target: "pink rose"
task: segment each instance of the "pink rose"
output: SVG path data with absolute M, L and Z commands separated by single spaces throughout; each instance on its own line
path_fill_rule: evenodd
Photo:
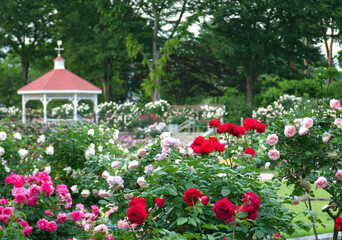
M 127 221 L 126 220 L 125 218 L 124 220 L 122 220 L 118 221 L 118 225 L 119 229 L 129 228 L 129 225 Z
M 329 133 L 324 133 L 322 137 L 322 139 L 323 143 L 327 143 L 330 139 L 331 138 L 331 134 Z
M 34 184 L 35 185 L 31 185 L 29 191 L 30 189 L 30 193 L 33 195 L 37 195 L 41 193 L 41 191 L 40 187 Z
M 302 136 L 308 133 L 309 131 L 309 129 L 303 126 L 301 127 L 300 127 L 299 131 L 299 135 Z
M 82 217 L 82 213 L 79 211 L 73 211 L 71 214 L 71 216 L 72 220 L 77 221 Z
M 339 109 L 340 105 L 340 102 L 337 100 L 336 99 L 332 99 L 331 101 L 330 99 L 330 107 L 334 109 Z
M 146 149 L 142 149 L 138 150 L 138 156 L 142 158 L 143 157 L 145 157 L 147 153 Z
M 277 150 L 270 150 L 268 154 L 269 158 L 273 160 L 278 160 L 280 157 L 279 151 Z
M 15 197 L 15 201 L 18 203 L 25 203 L 26 201 L 26 195 L 23 193 L 18 193 Z
M 0 199 L 0 205 L 7 205 L 8 204 L 8 200 L 4 198 L 2 199 Z
M 338 170 L 337 174 L 336 172 L 336 176 L 341 182 L 342 180 L 342 170 Z
M 29 226 L 27 227 L 23 230 L 23 232 L 26 237 L 30 235 L 31 234 L 33 229 L 31 229 L 33 228 Z
M 309 128 L 313 126 L 313 119 L 311 118 L 304 118 L 302 122 L 301 123 L 302 126 L 309 129 Z
M 54 215 L 52 211 L 48 210 L 45 210 L 44 213 L 45 215 L 49 216 L 49 215 L 53 216 Z
M 286 126 L 284 130 L 284 133 L 286 137 L 292 137 L 296 134 L 296 130 L 294 126 Z
M 49 222 L 44 218 L 39 220 L 38 220 L 37 224 L 38 228 L 42 229 L 42 230 L 46 229 Z
M 340 118 L 336 118 L 334 122 L 335 126 L 336 124 L 338 128 L 342 128 L 342 119 Z
M 20 225 L 24 228 L 26 228 L 28 225 L 27 221 L 20 221 Z
M 272 134 L 268 136 L 267 139 L 267 143 L 272 146 L 277 144 L 278 140 L 278 138 L 276 134 Z
M 106 225 L 105 224 L 101 224 L 97 226 L 96 226 L 93 231 L 93 234 L 95 234 L 99 232 L 102 232 L 106 237 L 108 234 L 108 229 Z
M 27 205 L 30 206 L 35 206 L 37 203 L 37 197 L 33 196 L 34 197 L 30 197 L 27 202 Z
M 13 212 L 12 208 L 8 207 L 4 207 L 6 208 L 3 208 L 2 213 L 4 215 L 9 215 L 10 217 L 13 216 L 14 213 Z
M 57 222 L 60 223 L 65 223 L 63 222 L 67 221 L 68 217 L 66 213 L 59 213 L 57 217 Z
M 319 177 L 316 181 L 316 187 L 321 188 L 325 188 L 327 185 L 328 184 L 326 178 L 324 177 Z
M 124 194 L 124 198 L 127 200 L 129 200 L 133 198 L 134 197 L 134 193 L 130 193 L 132 194 Z
M 49 222 L 46 228 L 47 231 L 49 232 L 53 232 L 57 230 L 57 225 L 55 221 L 50 221 L 52 222 Z

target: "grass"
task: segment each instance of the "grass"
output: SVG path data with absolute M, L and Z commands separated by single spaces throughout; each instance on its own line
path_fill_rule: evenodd
M 325 226 L 319 224 L 316 228 L 318 234 L 329 233 L 333 233 L 334 224 L 333 220 L 325 213 L 321 211 L 322 207 L 330 203 L 327 201 L 311 201 L 313 211 L 317 213 L 318 217 L 322 222 Z M 301 202 L 297 205 L 283 204 L 288 208 L 293 210 L 297 213 L 294 221 L 303 221 L 308 224 L 312 222 L 309 218 L 310 214 L 304 215 L 304 210 L 307 209 L 305 203 Z M 292 238 L 305 236 L 314 235 L 312 226 L 309 232 L 301 229 L 296 231 L 293 235 L 285 235 L 285 238 Z M 291 187 L 287 187 L 286 184 L 282 184 L 278 190 L 278 196 L 289 196 L 294 188 Z M 317 197 L 330 198 L 330 196 L 327 192 L 322 189 L 318 189 L 312 184 L 312 190 L 314 191 L 314 195 Z

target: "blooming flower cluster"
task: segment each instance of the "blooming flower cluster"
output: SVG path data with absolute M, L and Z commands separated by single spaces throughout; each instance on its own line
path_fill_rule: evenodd
M 215 150 L 219 152 L 220 153 L 224 151 L 225 147 L 225 145 L 220 143 L 216 137 L 209 137 L 208 141 L 203 138 L 205 137 L 200 136 L 196 138 L 191 145 L 191 149 L 192 148 L 194 153 L 201 154 L 207 154 L 211 153 Z
M 231 202 L 226 197 L 215 203 L 213 209 L 215 213 L 217 218 L 224 220 L 228 223 L 232 222 L 235 218 L 237 213 L 240 212 L 244 212 L 248 213 L 247 217 L 241 218 L 244 219 L 251 219 L 255 220 L 258 216 L 258 210 L 260 206 L 261 203 L 258 196 L 251 192 L 244 194 L 244 198 L 242 200 L 243 204 L 241 206 L 237 206 L 235 205 Z
M 129 203 L 130 208 L 127 211 L 127 216 L 129 221 L 134 224 L 134 223 L 139 224 L 143 224 L 144 220 L 149 216 L 146 210 L 145 198 L 133 198 Z

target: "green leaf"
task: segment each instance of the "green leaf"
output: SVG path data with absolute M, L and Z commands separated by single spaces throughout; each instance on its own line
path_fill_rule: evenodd
M 188 220 L 187 218 L 181 217 L 177 219 L 177 225 L 181 225 L 185 224 Z
M 256 230 L 255 233 L 258 239 L 259 238 L 263 238 L 264 236 L 264 232 L 263 232 L 260 230 Z
M 197 225 L 196 221 L 192 218 L 191 218 L 188 220 L 189 224 L 193 225 L 195 228 Z
M 224 197 L 229 195 L 230 194 L 230 190 L 226 188 L 223 188 L 221 191 L 222 196 Z

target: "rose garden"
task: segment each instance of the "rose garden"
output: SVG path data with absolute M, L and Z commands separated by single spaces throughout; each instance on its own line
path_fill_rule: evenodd
M 61 123 L 48 127 L 42 123 L 34 122 L 23 125 L 10 114 L 1 122 L 0 129 L 1 187 L 0 198 L 0 235 L 2 239 L 203 239 L 285 239 L 301 230 L 317 230 L 325 228 L 326 218 L 330 220 L 335 240 L 342 229 L 342 165 L 341 160 L 342 138 L 342 120 L 340 101 L 332 99 L 320 104 L 309 105 L 298 99 L 292 101 L 292 105 L 287 107 L 277 102 L 269 106 L 270 116 L 262 109 L 254 113 L 254 118 L 246 118 L 240 126 L 215 118 L 219 112 L 201 114 L 199 122 L 207 124 L 212 133 L 206 137 L 198 136 L 187 146 L 171 135 L 165 128 L 175 114 L 190 118 L 199 113 L 188 111 L 173 113 L 166 102 L 151 104 L 125 115 L 126 125 L 136 119 L 142 127 L 137 132 L 144 132 L 140 140 L 135 135 L 133 144 L 124 142 L 116 127 L 118 115 L 114 118 L 111 114 L 120 108 L 111 104 L 105 104 L 99 109 L 107 114 L 98 125 L 85 120 L 69 123 Z M 324 212 L 325 219 L 320 219 L 312 206 L 317 187 L 329 195 L 329 203 L 318 211 Z M 298 220 L 298 214 L 289 207 L 305 203 L 305 218 Z M 279 198 L 277 192 L 281 185 L 290 187 L 291 193 L 284 199 Z M 273 169 L 274 178 L 269 180 L 260 179 L 260 173 Z M 153 121 L 146 117 L 153 114 Z

